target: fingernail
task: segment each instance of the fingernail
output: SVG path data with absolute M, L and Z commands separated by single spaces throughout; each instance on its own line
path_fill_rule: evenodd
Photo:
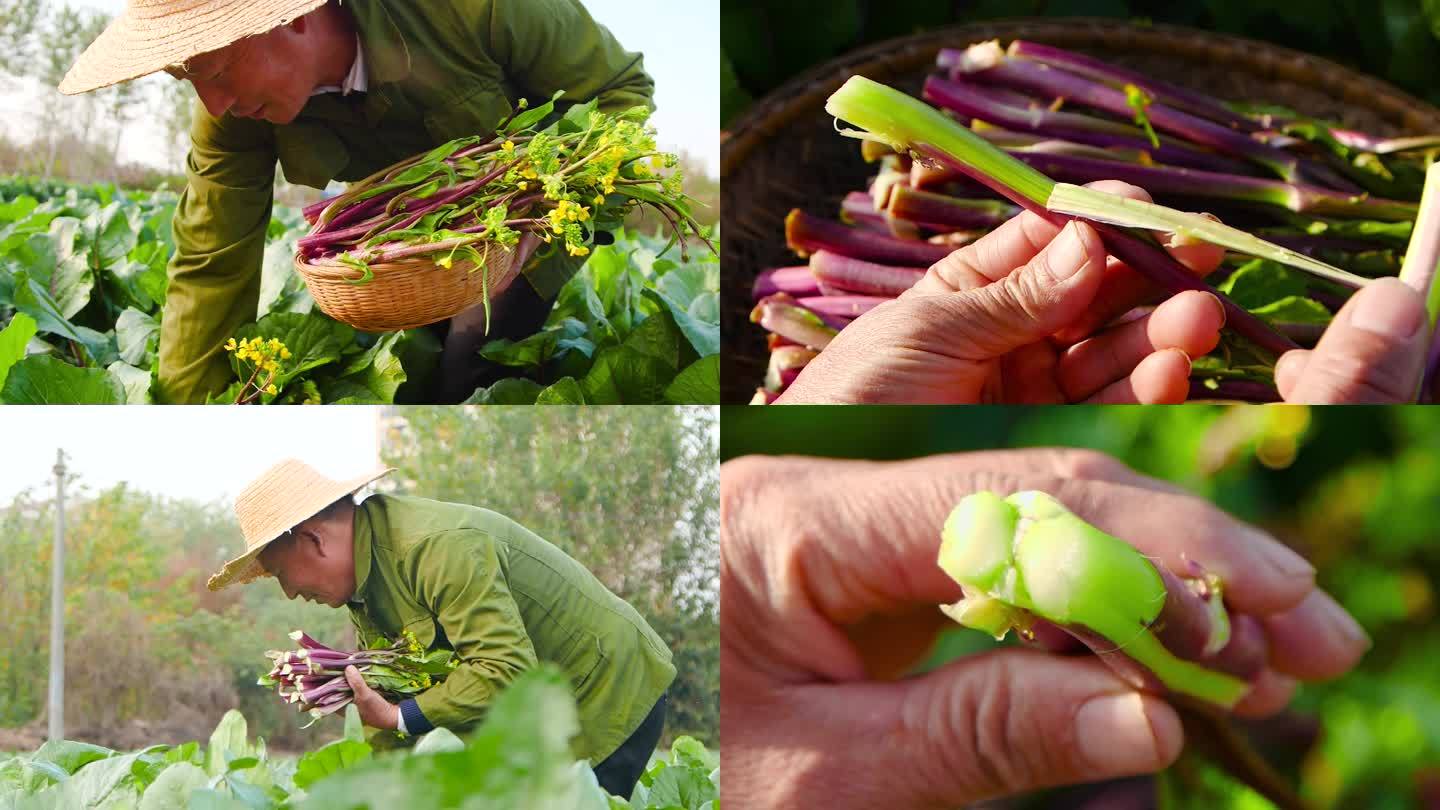
M 1223 303 L 1219 297 L 1212 293 L 1206 292 L 1205 294 L 1213 301 L 1221 316 L 1221 327 L 1222 329 L 1228 320 L 1228 313 Z
M 1272 567 L 1286 578 L 1314 578 L 1315 568 L 1302 556 L 1269 534 L 1257 529 L 1250 529 L 1254 539 L 1252 544 Z
M 1076 715 L 1076 739 L 1083 755 L 1098 776 L 1120 775 L 1152 770 L 1161 764 L 1161 752 L 1142 697 L 1138 692 L 1092 698 L 1081 706 Z
M 1046 264 L 1055 281 L 1062 281 L 1076 274 L 1089 263 L 1090 258 L 1084 242 L 1078 231 L 1079 225 L 1072 221 L 1066 224 L 1050 245 L 1046 252 Z
M 1337 602 L 1326 594 L 1321 594 L 1322 611 L 1328 624 L 1353 645 L 1367 649 L 1372 645 L 1371 639 L 1358 622 Z
M 1373 283 L 1357 293 L 1358 300 L 1349 322 L 1356 328 L 1390 339 L 1408 339 L 1415 335 L 1425 321 L 1425 312 L 1416 293 L 1399 281 L 1382 280 Z

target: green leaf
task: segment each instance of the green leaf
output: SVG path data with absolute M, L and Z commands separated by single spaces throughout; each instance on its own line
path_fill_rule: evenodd
M 489 387 L 477 389 L 463 404 L 470 405 L 535 405 L 537 397 L 545 387 L 527 378 L 503 378 Z
M 297 786 L 306 789 L 327 776 L 348 768 L 369 758 L 372 753 L 371 746 L 364 742 L 347 739 L 343 739 L 327 744 L 319 749 L 303 755 L 299 759 L 294 779 Z
M 587 404 L 587 398 L 583 386 L 572 377 L 565 377 L 546 388 L 538 394 L 535 400 L 535 405 L 582 405 Z
M 1242 265 L 1216 289 L 1228 296 L 1243 308 L 1252 310 L 1287 297 L 1305 295 L 1309 285 L 1302 274 L 1266 260 L 1254 260 Z
M 402 339 L 402 333 L 396 332 L 385 335 L 367 351 L 353 359 L 342 373 L 342 377 L 362 386 L 376 401 L 387 404 L 394 401 L 396 392 L 407 378 L 403 363 L 393 350 Z
M 719 353 L 720 329 L 718 322 L 710 323 L 691 315 L 688 309 L 688 302 L 680 303 L 652 289 L 645 289 L 643 295 L 668 309 L 677 325 L 700 357 Z
M 16 314 L 9 324 L 0 332 L 0 388 L 2 388 L 11 367 L 26 355 L 26 346 L 37 333 L 36 321 L 30 316 L 22 312 Z
M 452 732 L 444 728 L 438 728 L 422 736 L 415 745 L 414 752 L 420 755 L 444 752 L 451 752 L 464 750 L 465 746 L 464 742 Z
M 142 223 L 138 220 L 139 209 L 117 201 L 104 206 L 85 218 L 82 224 L 81 243 L 88 254 L 88 266 L 92 268 L 105 268 L 120 262 L 135 248 Z
M 166 767 L 145 791 L 141 799 L 138 810 L 186 810 L 189 806 L 189 796 L 207 785 L 209 778 L 204 770 L 188 762 L 177 762 Z
M 150 348 L 149 344 L 152 337 L 158 337 L 160 325 L 152 316 L 133 308 L 126 308 L 120 315 L 115 325 L 115 330 L 120 357 L 125 362 L 135 366 L 145 364 Z
M 125 404 L 151 404 L 150 389 L 152 381 L 152 377 L 150 372 L 128 364 L 122 361 L 116 361 L 106 368 L 107 372 L 120 383 L 125 393 Z
M 640 351 L 629 345 L 603 349 L 597 356 L 593 366 L 581 383 L 586 404 L 654 404 L 662 401 L 665 389 L 675 375 L 674 367 L 657 356 Z
M 232 709 L 227 711 L 212 733 L 206 753 L 205 770 L 213 777 L 228 773 L 230 760 L 252 756 L 258 751 L 248 743 L 248 726 L 243 714 Z
M 588 357 L 593 356 L 595 345 L 585 336 L 588 330 L 586 324 L 574 318 L 565 318 L 555 325 L 519 341 L 502 340 L 488 341 L 479 351 L 483 358 L 506 366 L 537 369 L 573 350 L 578 351 Z
M 67 740 L 50 740 L 42 744 L 31 757 L 32 762 L 46 762 L 54 765 L 67 774 L 74 774 L 87 764 L 115 756 L 117 752 L 105 747 L 82 742 Z
M 519 113 L 501 130 L 502 134 L 514 134 L 532 128 L 541 122 L 553 112 L 556 101 L 564 94 L 563 90 L 556 92 L 550 100 L 536 107 L 531 108 Z
M 61 311 L 59 304 L 42 285 L 22 270 L 14 275 L 15 287 L 13 297 L 13 304 L 17 310 L 30 316 L 35 320 L 40 331 L 58 335 L 83 345 L 93 363 L 108 362 L 111 350 L 108 337 L 88 328 L 75 326 Z
M 235 338 L 277 338 L 291 350 L 292 358 L 282 361 L 281 370 L 276 379 L 277 386 L 282 389 L 297 377 L 311 370 L 340 360 L 344 348 L 353 342 L 355 332 L 351 327 L 333 320 L 317 312 L 307 313 L 270 313 L 254 324 L 244 326 L 236 333 Z M 232 368 L 239 374 L 239 362 L 231 357 Z
M 664 397 L 666 402 L 674 404 L 718 404 L 720 400 L 720 356 L 716 354 L 702 358 L 681 371 L 666 389 Z
M 52 221 L 49 236 L 53 263 L 44 277 L 46 289 L 57 303 L 58 309 L 65 319 L 73 318 L 88 304 L 94 287 L 95 277 L 86 263 L 83 244 L 79 246 L 81 223 L 73 218 L 62 217 Z M 36 249 L 43 253 L 37 244 Z
M 1288 296 L 1250 311 L 1270 322 L 1327 325 L 1331 322 L 1333 316 L 1323 305 L 1312 299 L 1299 296 Z
M 52 357 L 41 355 L 34 355 L 23 359 L 12 366 L 0 392 L 0 402 L 7 404 L 49 405 L 54 404 L 124 404 L 126 397 L 120 381 L 103 369 L 95 368 L 79 368 Z

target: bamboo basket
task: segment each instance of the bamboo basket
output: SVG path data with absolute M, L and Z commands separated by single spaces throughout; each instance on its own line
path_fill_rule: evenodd
M 764 377 L 768 354 L 762 329 L 749 322 L 752 280 L 765 268 L 800 263 L 784 244 L 783 220 L 792 207 L 833 218 L 845 193 L 862 188 L 872 168 L 861 161 L 855 141 L 837 135 L 823 103 L 850 76 L 860 74 L 918 96 L 940 47 L 962 47 L 977 41 L 1025 39 L 1072 49 L 1226 99 L 1260 101 L 1286 105 L 1308 115 L 1388 136 L 1440 132 L 1440 110 L 1386 83 L 1330 61 L 1268 43 L 1177 26 L 1132 24 L 1115 20 L 1073 19 L 1020 19 L 950 27 L 878 43 L 822 65 L 789 82 L 760 100 L 732 127 L 722 146 L 722 403 L 747 403 Z
M 361 331 L 382 332 L 410 329 L 448 319 L 484 302 L 487 293 L 493 301 L 520 273 L 521 251 L 490 246 L 484 268 L 478 268 L 473 262 L 458 260 L 449 268 L 438 267 L 431 258 L 419 257 L 369 265 L 374 277 L 361 284 L 358 270 L 343 266 L 318 266 L 305 263 L 298 254 L 294 258 L 294 265 L 322 312 Z

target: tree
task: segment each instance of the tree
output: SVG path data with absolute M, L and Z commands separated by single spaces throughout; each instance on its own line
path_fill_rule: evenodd
M 47 177 L 53 176 L 59 147 L 64 135 L 63 115 L 80 113 L 83 120 L 77 128 L 83 139 L 91 131 L 90 124 L 93 120 L 95 100 L 93 96 L 80 99 L 67 99 L 58 92 L 58 85 L 80 54 L 109 24 L 110 16 L 92 10 L 80 11 L 64 5 L 52 10 L 41 32 L 41 49 L 44 55 L 39 65 L 39 77 L 47 88 L 48 101 L 42 121 L 42 130 L 50 140 L 43 174 Z
M 17 76 L 28 75 L 33 69 L 31 62 L 36 46 L 35 35 L 43 10 L 41 0 L 9 0 L 4 6 L 0 6 L 0 70 Z

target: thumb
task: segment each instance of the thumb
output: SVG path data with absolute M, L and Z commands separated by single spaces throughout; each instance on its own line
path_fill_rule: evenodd
M 851 784 L 884 784 L 890 800 L 877 793 L 875 803 L 854 806 L 957 806 L 984 799 L 1058 785 L 1088 782 L 1153 772 L 1168 766 L 1179 754 L 1183 741 L 1182 724 L 1173 709 L 1159 698 L 1135 691 L 1093 657 L 1068 658 L 1033 650 L 1009 649 L 967 658 L 916 679 L 893 685 L 897 709 L 892 722 L 903 731 L 884 736 L 899 743 L 869 750 L 879 755 L 863 766 L 864 777 L 856 773 L 861 763 L 849 763 Z M 915 768 L 916 762 L 929 762 L 935 767 Z
M 997 358 L 1023 346 L 1035 343 L 1062 329 L 1083 315 L 1093 300 L 1105 275 L 1106 253 L 1099 235 L 1088 223 L 1072 221 L 1039 253 L 1027 264 L 994 283 L 945 298 L 951 309 L 955 345 L 968 345 L 969 351 L 983 354 L 978 360 Z
M 1400 403 L 1414 400 L 1425 366 L 1427 337 L 1425 304 L 1420 295 L 1397 279 L 1382 277 L 1354 294 L 1336 315 L 1313 351 L 1290 358 L 1287 353 L 1284 372 L 1277 366 L 1277 380 L 1284 376 L 1287 401 L 1306 404 Z
M 352 665 L 345 668 L 344 675 L 347 682 L 356 696 L 370 690 L 357 668 Z

